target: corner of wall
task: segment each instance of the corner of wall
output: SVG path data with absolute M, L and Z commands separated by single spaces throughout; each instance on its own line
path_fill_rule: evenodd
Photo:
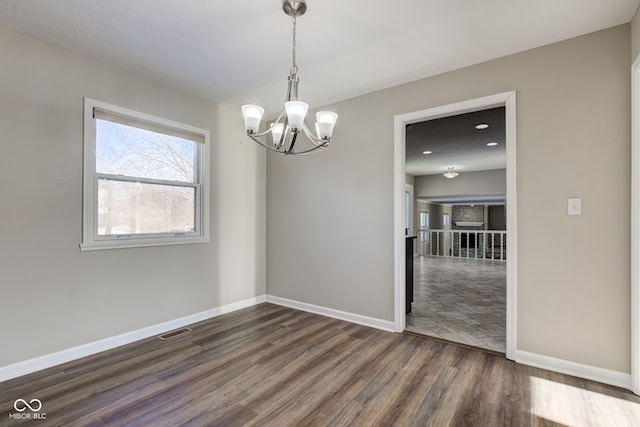
M 630 23 L 631 51 L 631 60 L 632 62 L 637 58 L 640 53 L 640 7 L 639 7 Z

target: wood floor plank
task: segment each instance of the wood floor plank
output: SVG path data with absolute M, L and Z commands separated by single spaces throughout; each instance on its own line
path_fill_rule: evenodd
M 513 363 L 502 357 L 417 336 L 391 333 L 270 304 L 262 304 L 191 325 L 192 331 L 166 341 L 154 337 L 39 372 L 0 383 L 0 425 L 31 425 L 29 420 L 9 419 L 16 398 L 41 399 L 47 418 L 45 426 L 285 426 L 555 426 L 559 425 L 602 426 L 640 426 L 640 398 L 622 389 Z
M 338 348 L 333 348 L 322 356 L 331 363 L 323 365 L 313 365 L 313 374 L 308 376 L 308 381 L 302 382 L 298 391 L 289 390 L 297 396 L 295 401 L 290 400 L 286 394 L 279 397 L 285 401 L 276 402 L 274 409 L 270 414 L 270 418 L 259 417 L 249 425 L 263 425 L 271 420 L 275 421 L 281 413 L 287 413 L 287 420 L 293 425 L 303 425 L 326 418 L 322 411 L 322 404 L 331 402 L 331 406 L 335 408 L 335 402 L 337 398 L 338 390 L 342 390 L 346 381 L 357 374 L 356 370 L 362 365 L 363 361 L 355 361 L 369 352 L 362 353 L 364 342 L 356 340 L 348 340 Z

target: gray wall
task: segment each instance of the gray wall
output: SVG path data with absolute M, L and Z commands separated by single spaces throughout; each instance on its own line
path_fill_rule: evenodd
M 1 339 L 0 367 L 210 309 L 265 293 L 265 193 L 265 155 L 252 144 L 238 143 L 243 127 L 238 111 L 223 108 L 77 54 L 0 29 L 0 127 L 2 134 L 0 145 L 0 330 Z M 211 188 L 211 243 L 203 244 L 81 252 L 82 194 L 83 100 L 85 96 L 211 130 L 212 135 Z
M 416 215 L 419 215 L 420 210 L 425 210 L 429 212 L 429 229 L 443 229 L 443 216 L 445 213 L 449 213 L 451 219 L 452 206 L 418 201 L 417 211 Z
M 267 278 L 268 294 L 382 319 L 393 321 L 393 120 L 396 115 L 508 91 L 517 90 L 517 128 L 518 262 L 517 349 L 621 372 L 630 372 L 630 76 L 630 25 L 621 26 L 337 103 L 327 107 L 340 113 L 331 149 L 326 152 L 300 159 L 267 156 Z M 568 197 L 582 197 L 583 215 L 567 216 Z M 606 241 L 609 251 L 592 250 Z
M 456 178 L 448 179 L 441 175 L 427 175 L 415 177 L 415 187 L 414 189 L 415 197 L 430 197 L 449 196 L 502 194 L 506 193 L 506 169 L 493 170 L 461 173 Z

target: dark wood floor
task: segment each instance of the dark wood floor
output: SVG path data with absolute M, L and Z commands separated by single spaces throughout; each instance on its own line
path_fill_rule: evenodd
M 501 357 L 416 336 L 390 333 L 312 314 L 268 304 L 263 304 L 192 325 L 193 331 L 166 341 L 152 338 L 36 373 L 0 383 L 0 424 L 99 426 L 280 426 L 472 426 L 589 425 L 640 426 L 640 399 L 625 390 L 513 363 Z M 41 400 L 46 421 L 8 419 L 17 398 Z

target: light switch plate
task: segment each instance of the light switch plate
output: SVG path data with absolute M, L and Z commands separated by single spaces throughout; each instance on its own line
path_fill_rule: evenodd
M 581 215 L 581 198 L 569 198 L 568 201 L 568 215 Z

